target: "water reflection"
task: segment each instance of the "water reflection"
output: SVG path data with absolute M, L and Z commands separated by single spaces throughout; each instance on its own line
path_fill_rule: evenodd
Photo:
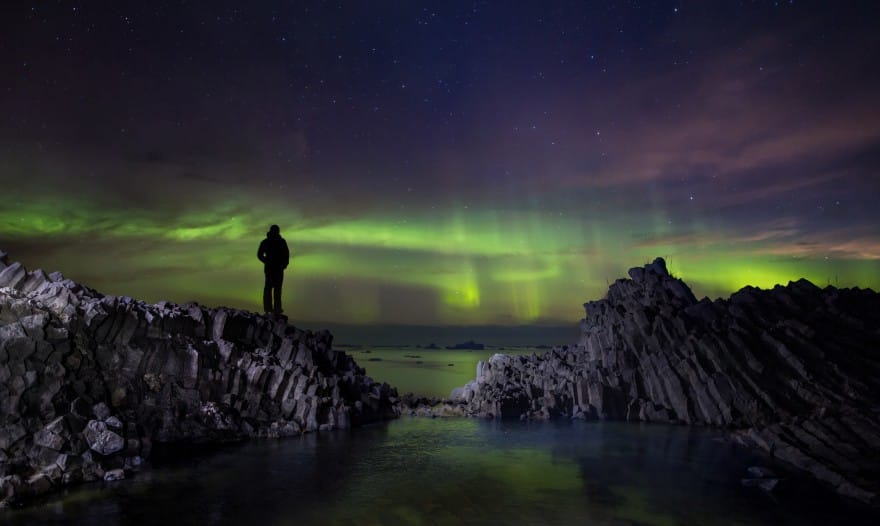
M 747 466 L 767 462 L 719 440 L 713 431 L 668 426 L 570 422 L 550 423 L 490 422 L 464 420 L 407 419 L 347 432 L 313 434 L 297 439 L 255 442 L 229 447 L 189 459 L 172 461 L 123 482 L 80 487 L 31 509 L 4 515 L 11 525 L 69 522 L 80 524 L 209 524 L 330 525 L 409 524 L 420 525 L 473 524 L 701 524 L 778 524 L 873 523 L 878 518 L 865 509 L 845 503 L 815 485 L 795 478 L 785 481 L 786 488 L 773 498 L 738 483 Z

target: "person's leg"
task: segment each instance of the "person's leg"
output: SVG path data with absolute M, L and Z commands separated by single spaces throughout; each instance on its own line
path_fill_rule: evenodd
M 265 279 L 265 283 L 263 293 L 263 298 L 264 312 L 269 313 L 273 312 L 272 299 L 272 281 L 270 273 L 266 271 Z
M 282 294 L 283 274 L 283 270 L 280 270 L 277 275 L 276 278 L 274 290 L 274 313 L 279 314 L 283 313 L 282 305 L 281 300 Z

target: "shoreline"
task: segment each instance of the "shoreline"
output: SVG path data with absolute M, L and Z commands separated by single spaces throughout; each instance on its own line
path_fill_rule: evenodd
M 822 289 L 800 282 L 768 291 L 744 289 L 727 300 L 697 301 L 683 282 L 668 275 L 660 259 L 611 285 L 607 299 L 587 303 L 580 343 L 529 355 L 496 354 L 477 365 L 475 378 L 444 399 L 399 394 L 393 386 L 373 381 L 351 355 L 333 348 L 331 333 L 298 330 L 283 320 L 238 310 L 161 302 L 153 306 L 127 297 L 105 296 L 55 273 L 29 272 L 19 263 L 0 264 L 0 333 L 7 364 L 1 371 L 8 393 L 2 416 L 7 423 L 0 436 L 0 506 L 16 503 L 80 482 L 121 479 L 148 461 L 154 444 L 210 443 L 259 437 L 274 438 L 362 425 L 408 414 L 429 417 L 472 417 L 529 420 L 570 419 L 658 422 L 724 429 L 737 443 L 770 454 L 816 477 L 842 494 L 866 502 L 875 501 L 877 481 L 869 473 L 851 469 L 850 455 L 876 463 L 878 446 L 847 439 L 845 430 L 859 425 L 860 436 L 880 435 L 859 411 L 878 406 L 868 387 L 875 381 L 850 365 L 854 358 L 842 353 L 830 377 L 813 356 L 819 343 L 807 341 L 809 327 L 796 319 L 790 297 L 798 294 L 803 304 L 828 305 L 822 315 L 828 323 L 850 323 L 852 309 L 880 303 L 873 291 Z M 765 334 L 777 316 L 785 321 L 789 339 L 751 340 L 756 349 L 770 341 L 787 341 L 753 356 L 738 357 L 730 344 L 719 327 L 751 325 L 752 334 Z M 821 433 L 838 434 L 843 456 L 828 454 Z M 783 379 L 816 377 L 816 382 L 770 382 L 760 374 L 771 369 Z M 862 389 L 842 397 L 834 393 L 841 377 Z M 860 355 L 869 370 L 878 367 L 876 355 Z M 852 330 L 855 347 L 872 337 Z M 797 412 L 789 407 L 794 396 L 800 401 Z

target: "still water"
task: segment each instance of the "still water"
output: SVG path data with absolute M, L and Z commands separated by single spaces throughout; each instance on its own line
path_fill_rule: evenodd
M 253 441 L 167 460 L 124 481 L 88 484 L 52 496 L 23 511 L 0 512 L 0 524 L 37 526 L 43 524 L 129 525 L 152 524 L 183 525 L 496 525 L 611 525 L 880 524 L 878 514 L 844 500 L 760 456 L 724 442 L 716 431 L 675 426 L 585 422 L 528 423 L 403 417 L 399 420 L 358 429 L 311 434 L 291 439 Z M 376 379 L 424 396 L 443 396 L 473 378 L 476 364 L 499 350 L 478 351 L 378 348 L 346 350 Z M 739 484 L 751 465 L 770 466 L 785 478 L 772 495 Z M 516 349 L 505 353 L 532 353 L 532 349 Z
M 711 431 L 656 425 L 573 422 L 531 423 L 405 417 L 399 420 L 355 430 L 313 434 L 291 439 L 255 441 L 177 460 L 140 473 L 125 481 L 81 486 L 23 511 L 6 512 L 0 520 L 17 526 L 66 523 L 107 526 L 145 524 L 192 525 L 246 524 L 251 525 L 445 525 L 543 524 L 612 525 L 878 524 L 868 510 L 843 502 L 818 486 L 787 474 L 774 496 L 739 484 L 749 465 L 768 465 L 766 460 L 723 442 Z

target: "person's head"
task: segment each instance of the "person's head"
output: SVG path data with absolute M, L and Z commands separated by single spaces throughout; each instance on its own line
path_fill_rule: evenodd
M 269 231 L 267 232 L 267 236 L 273 237 L 274 236 L 280 236 L 280 229 L 278 225 L 271 225 Z

